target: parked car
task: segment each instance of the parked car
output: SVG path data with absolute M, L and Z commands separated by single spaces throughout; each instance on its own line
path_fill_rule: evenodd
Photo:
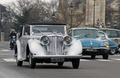
M 80 40 L 82 44 L 83 48 L 83 50 L 82 54 L 85 55 L 91 55 L 91 58 L 95 58 L 97 54 L 98 55 L 102 55 L 103 59 L 108 59 L 109 55 L 109 44 L 107 38 L 106 39 L 107 35 L 103 32 L 102 32 L 95 28 L 90 28 L 84 27 L 86 28 L 74 28 L 70 29 L 70 31 L 68 33 L 69 35 L 76 39 Z
M 30 68 L 34 68 L 36 67 L 36 63 L 57 63 L 59 67 L 60 66 L 63 66 L 63 63 L 66 62 L 72 62 L 72 64 L 73 68 L 77 69 L 79 67 L 80 59 L 82 56 L 82 45 L 80 41 L 76 39 L 73 39 L 67 35 L 66 30 L 66 24 L 56 23 L 29 23 L 22 26 L 21 26 L 20 30 L 20 34 L 18 40 L 16 42 L 15 55 L 16 61 L 18 66 L 22 66 L 24 60 L 25 61 L 29 62 L 29 64 Z
M 118 44 L 118 47 L 115 53 L 120 53 L 120 30 L 116 29 L 104 28 L 100 29 L 105 32 L 106 34 L 107 32 L 108 37 L 114 41 Z

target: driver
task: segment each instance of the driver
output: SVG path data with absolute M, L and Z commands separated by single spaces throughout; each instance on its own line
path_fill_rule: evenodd
M 10 33 L 9 37 L 10 41 L 10 46 L 11 44 L 11 42 L 13 38 L 13 36 L 16 41 L 16 36 L 17 36 L 15 31 L 12 30 Z
M 11 31 L 10 34 L 10 38 L 11 40 L 12 36 L 15 36 L 16 39 L 16 32 L 15 31 Z

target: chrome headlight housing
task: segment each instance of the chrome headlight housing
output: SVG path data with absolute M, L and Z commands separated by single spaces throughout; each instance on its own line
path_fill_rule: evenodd
M 108 41 L 103 41 L 102 43 L 101 41 L 101 46 L 109 46 L 109 45 Z
M 72 41 L 72 38 L 70 36 L 66 36 L 65 38 L 64 36 L 63 43 L 66 45 L 71 45 Z
M 49 37 L 45 36 L 43 36 L 43 38 L 42 36 L 40 40 L 42 45 L 46 45 L 50 44 L 50 40 Z

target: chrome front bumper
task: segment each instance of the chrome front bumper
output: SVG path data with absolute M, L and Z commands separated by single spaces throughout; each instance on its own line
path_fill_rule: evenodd
M 45 56 L 41 55 L 43 56 L 39 55 L 34 55 L 33 58 L 43 59 L 46 58 L 82 58 L 82 54 L 80 55 L 43 55 Z
M 83 47 L 83 49 L 107 49 L 108 50 L 110 48 L 104 47 Z

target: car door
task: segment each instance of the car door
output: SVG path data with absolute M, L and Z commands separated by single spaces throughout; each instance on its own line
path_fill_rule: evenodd
M 20 31 L 18 32 L 20 32 L 18 36 L 18 41 L 21 43 L 17 45 L 17 48 L 20 49 L 20 53 L 17 55 L 22 59 L 24 59 L 24 53 L 23 55 L 24 49 L 23 44 L 24 46 L 23 38 L 23 34 L 24 26 L 20 26 Z
M 30 26 L 29 25 L 25 25 L 23 28 L 23 32 L 21 40 L 22 48 L 23 53 L 22 51 L 23 55 L 23 57 L 26 58 L 26 55 L 27 51 L 26 53 L 27 43 L 30 38 Z

